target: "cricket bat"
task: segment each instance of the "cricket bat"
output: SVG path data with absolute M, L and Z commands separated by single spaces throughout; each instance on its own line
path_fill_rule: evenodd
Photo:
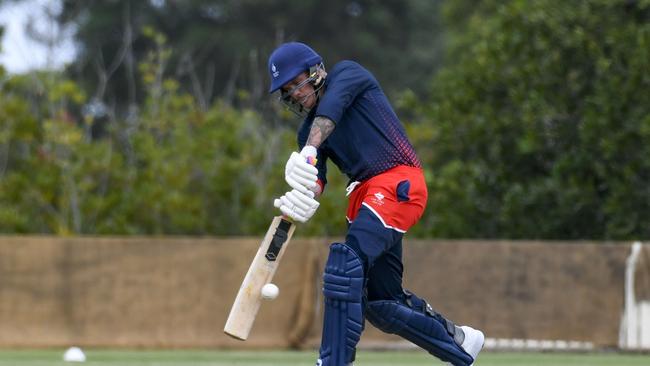
M 237 294 L 223 331 L 228 335 L 239 340 L 245 341 L 248 337 L 251 330 L 262 301 L 261 290 L 265 284 L 270 283 L 295 229 L 295 224 L 282 216 L 275 216 L 252 262 Z

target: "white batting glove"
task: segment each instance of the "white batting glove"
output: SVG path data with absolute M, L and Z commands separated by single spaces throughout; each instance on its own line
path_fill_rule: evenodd
M 315 162 L 317 151 L 315 147 L 311 146 L 305 146 L 300 153 L 294 152 L 291 155 L 285 167 L 285 180 L 292 188 L 306 194 L 309 192 L 317 192 L 320 188 L 317 183 L 318 177 L 318 169 L 307 161 Z
M 283 214 L 295 220 L 303 223 L 309 220 L 313 216 L 320 204 L 313 197 L 313 193 L 310 191 L 307 195 L 295 189 L 288 192 L 278 199 L 274 199 L 274 206 L 280 209 Z

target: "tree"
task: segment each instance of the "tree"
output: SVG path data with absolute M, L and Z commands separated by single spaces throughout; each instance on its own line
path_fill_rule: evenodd
M 436 76 L 432 85 L 432 97 L 420 111 L 421 136 L 429 137 L 430 141 L 418 140 L 419 150 L 428 150 L 427 166 L 434 173 L 430 178 L 430 204 L 423 231 L 430 235 L 452 237 L 573 239 L 629 239 L 650 237 L 650 144 L 650 46 L 650 4 L 646 1 L 603 1 L 559 2 L 550 0 L 530 2 L 514 1 L 482 1 L 461 29 L 450 26 L 454 48 L 448 53 L 454 57 Z M 455 3 L 446 8 L 446 15 L 458 14 Z
M 144 27 L 152 27 L 163 35 L 172 51 L 168 67 L 180 83 L 181 89 L 194 95 L 204 110 L 218 97 L 229 104 L 268 112 L 266 60 L 271 51 L 281 42 L 295 40 L 309 43 L 324 56 L 329 66 L 342 59 L 356 59 L 375 72 L 391 94 L 407 88 L 423 92 L 427 87 L 421 83 L 423 75 L 431 75 L 439 64 L 441 44 L 438 34 L 438 2 L 415 0 L 404 1 L 336 0 L 326 2 L 297 0 L 279 2 L 254 0 L 217 2 L 204 0 L 170 1 L 78 1 L 64 0 L 60 21 L 65 26 L 74 25 L 80 49 L 78 60 L 69 67 L 69 75 L 79 81 L 91 97 L 125 113 L 143 101 L 145 95 L 137 67 L 153 43 L 143 32 Z
M 273 214 L 272 200 L 287 189 L 281 174 L 285 160 L 294 145 L 295 137 L 286 129 L 274 128 L 252 110 L 238 110 L 218 102 L 203 111 L 194 97 L 180 90 L 179 82 L 164 75 L 164 66 L 171 54 L 160 34 L 148 29 L 156 44 L 138 67 L 146 93 L 138 118 L 116 120 L 107 126 L 101 139 L 93 139 L 94 115 L 76 113 L 88 98 L 75 83 L 54 72 L 42 72 L 8 77 L 0 68 L 4 81 L 0 88 L 0 232 L 68 235 L 83 234 L 119 234 L 250 235 L 264 233 Z M 324 235 L 345 224 L 341 218 L 304 226 L 303 232 Z M 322 205 L 322 216 L 334 210 L 342 213 L 341 202 L 329 202 Z M 343 191 L 341 178 L 333 177 L 331 184 Z

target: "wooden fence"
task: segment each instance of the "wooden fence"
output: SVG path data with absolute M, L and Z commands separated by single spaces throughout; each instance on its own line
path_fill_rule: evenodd
M 280 287 L 280 297 L 263 305 L 249 341 L 241 342 L 229 338 L 221 332 L 230 306 L 259 242 L 259 238 L 121 237 L 11 237 L 0 237 L 0 347 L 87 346 L 125 347 L 206 347 L 229 348 L 260 347 L 314 347 L 320 338 L 321 302 L 321 273 L 328 251 L 328 240 L 294 238 L 276 275 L 275 283 Z M 630 243 L 472 241 L 406 240 L 404 245 L 405 287 L 428 300 L 434 308 L 457 323 L 474 325 L 484 330 L 489 337 L 570 340 L 592 342 L 598 346 L 613 346 L 617 344 L 624 303 L 624 283 L 625 261 L 630 252 Z M 637 273 L 637 298 L 650 298 L 650 250 L 645 247 Z M 366 344 L 389 342 L 398 339 L 380 332 L 367 323 L 362 342 Z

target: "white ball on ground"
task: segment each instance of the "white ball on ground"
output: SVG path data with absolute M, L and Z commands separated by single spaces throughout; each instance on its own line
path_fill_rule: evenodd
M 270 300 L 274 299 L 278 296 L 279 292 L 279 288 L 274 284 L 270 283 L 263 286 L 261 292 L 263 298 L 266 299 Z
M 63 359 L 66 362 L 85 362 L 86 360 L 86 356 L 82 350 L 80 348 L 76 347 L 69 347 L 64 354 Z

